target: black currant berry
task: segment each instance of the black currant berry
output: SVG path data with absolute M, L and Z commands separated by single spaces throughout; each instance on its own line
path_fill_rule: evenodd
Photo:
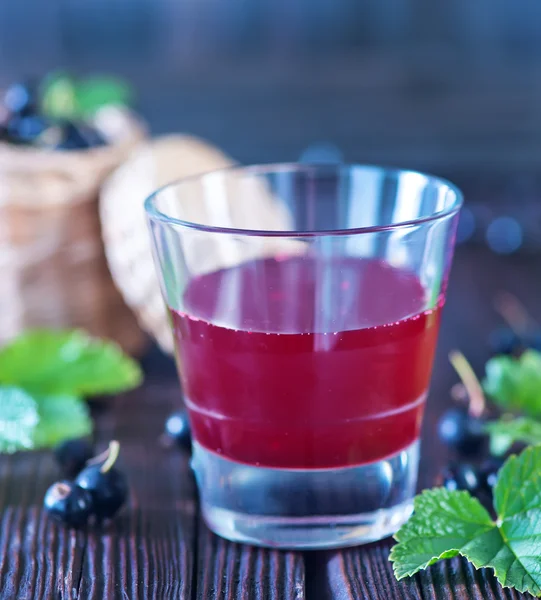
M 530 332 L 524 336 L 524 345 L 526 349 L 531 349 L 536 351 L 541 352 L 541 331 L 537 329 Z
M 491 493 L 497 481 L 498 473 L 504 462 L 504 460 L 499 458 L 490 458 L 482 463 L 479 469 L 479 475 L 480 485 L 487 493 Z
M 489 345 L 491 353 L 495 355 L 518 355 L 523 349 L 523 341 L 521 336 L 520 336 L 510 328 L 506 327 L 502 327 L 492 331 L 489 336 Z
M 185 449 L 190 450 L 191 448 L 191 431 L 189 419 L 186 411 L 181 411 L 171 414 L 167 419 L 165 425 L 165 432 L 167 437 L 177 445 Z
M 36 114 L 37 110 L 37 95 L 33 85 L 28 84 L 16 83 L 8 87 L 4 95 L 4 106 L 13 114 L 21 116 L 26 116 Z
M 61 139 L 57 146 L 57 149 L 66 150 L 78 150 L 101 146 L 105 144 L 103 137 L 91 126 L 79 123 L 65 122 L 62 127 L 62 134 Z
M 93 499 L 94 513 L 100 520 L 112 518 L 126 501 L 128 494 L 128 487 L 126 475 L 114 466 L 118 457 L 119 449 L 118 442 L 112 441 L 108 450 L 103 457 L 97 457 L 96 462 L 87 466 L 80 472 L 75 481 L 77 485 L 91 493 Z
M 7 125 L 7 133 L 11 142 L 15 144 L 28 145 L 35 143 L 38 139 L 52 124 L 46 119 L 37 115 L 31 115 L 27 116 L 13 117 Z
M 485 398 L 483 390 L 470 364 L 462 353 L 455 351 L 450 353 L 449 358 L 451 363 L 459 375 L 467 405 L 456 406 L 447 410 L 440 419 L 438 426 L 438 433 L 441 440 L 448 446 L 463 456 L 473 456 L 483 451 L 486 443 L 486 436 L 484 430 L 484 422 L 482 415 L 485 409 Z
M 74 478 L 85 466 L 87 462 L 94 456 L 93 445 L 88 439 L 82 438 L 78 439 L 73 439 L 64 441 L 55 448 L 54 453 L 57 462 L 65 475 L 70 478 Z
M 54 484 L 47 490 L 44 500 L 44 506 L 47 511 L 54 519 L 63 523 L 70 527 L 80 527 L 85 525 L 93 512 L 93 499 L 90 492 L 81 488 L 69 481 L 62 481 Z
M 478 493 L 480 490 L 480 480 L 479 475 L 475 467 L 468 463 L 455 463 L 448 466 L 443 473 L 443 486 L 450 491 L 460 490 L 464 490 L 474 494 Z
M 531 349 L 541 352 L 541 332 L 536 329 L 525 332 L 520 335 L 509 328 L 500 328 L 495 330 L 490 334 L 489 343 L 492 354 L 497 355 L 503 355 L 518 356 L 526 350 Z
M 438 425 L 438 431 L 440 439 L 450 448 L 465 456 L 474 456 L 482 451 L 486 442 L 486 435 L 484 431 L 484 422 L 481 418 L 472 417 L 468 412 L 467 407 L 453 407 L 445 412 L 441 418 Z

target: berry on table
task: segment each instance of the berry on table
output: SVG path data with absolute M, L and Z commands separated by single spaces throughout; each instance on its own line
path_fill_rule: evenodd
M 473 417 L 468 413 L 467 407 L 455 407 L 446 411 L 441 418 L 438 425 L 439 438 L 449 447 L 454 449 L 460 454 L 466 456 L 473 456 L 477 454 L 482 450 L 486 440 L 483 423 L 481 419 Z
M 479 475 L 475 467 L 469 463 L 453 463 L 446 468 L 443 473 L 443 486 L 450 491 L 461 490 L 465 490 L 475 495 L 480 489 L 480 480 Z
M 84 468 L 86 464 L 94 455 L 93 446 L 89 439 L 83 438 L 66 440 L 58 445 L 54 451 L 55 459 L 65 475 L 70 478 L 74 477 Z
M 125 474 L 117 468 L 115 464 L 121 447 L 117 441 L 112 441 L 104 454 L 93 459 L 79 474 L 75 480 L 76 485 L 89 492 L 93 499 L 93 512 L 99 520 L 112 518 L 126 501 L 128 494 L 128 486 Z
M 480 485 L 486 492 L 491 493 L 497 480 L 499 470 L 504 465 L 504 458 L 490 458 L 482 463 L 479 469 L 479 473 Z
M 167 440 L 187 450 L 191 450 L 191 428 L 187 412 L 183 410 L 171 414 L 167 419 L 165 425 L 165 432 Z
M 438 424 L 438 433 L 441 441 L 462 456 L 473 456 L 479 454 L 486 444 L 486 437 L 482 415 L 485 409 L 485 397 L 481 386 L 465 356 L 459 352 L 452 352 L 449 357 L 452 364 L 459 375 L 466 397 L 468 401 L 468 406 L 456 406 L 449 409 L 443 414 Z
M 521 353 L 523 346 L 522 337 L 518 335 L 515 331 L 508 327 L 500 327 L 490 332 L 489 337 L 489 345 L 491 353 L 495 355 L 517 355 Z
M 93 512 L 93 499 L 90 492 L 81 488 L 70 481 L 62 481 L 54 483 L 47 491 L 44 500 L 44 507 L 48 513 L 56 520 L 70 527 L 80 527 L 85 525 Z

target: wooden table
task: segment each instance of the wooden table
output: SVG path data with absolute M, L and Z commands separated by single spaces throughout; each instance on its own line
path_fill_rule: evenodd
M 41 506 L 44 491 L 59 476 L 50 453 L 31 453 L 0 457 L 0 599 L 157 599 L 322 599 L 399 599 L 460 598 L 493 599 L 522 597 L 512 591 L 502 589 L 489 571 L 476 571 L 465 561 L 457 558 L 435 566 L 412 579 L 396 583 L 388 558 L 391 540 L 342 551 L 314 552 L 280 552 L 229 543 L 211 534 L 200 518 L 188 456 L 179 450 L 165 450 L 157 443 L 166 415 L 179 406 L 180 396 L 173 365 L 155 351 L 143 362 L 148 375 L 142 389 L 115 398 L 108 407 L 96 414 L 98 442 L 103 446 L 112 438 L 120 439 L 122 462 L 128 474 L 132 491 L 129 505 L 107 531 L 72 532 L 49 521 Z M 439 470 L 446 461 L 446 452 L 435 435 L 436 420 L 448 402 L 449 388 L 457 379 L 446 358 L 450 348 L 460 348 L 480 373 L 487 357 L 486 334 L 500 321 L 490 305 L 494 293 L 503 288 L 518 294 L 537 317 L 541 317 L 538 300 L 541 292 L 541 261 L 539 257 L 500 258 L 481 248 L 462 247 L 457 252 L 442 328 L 424 430 L 420 486 L 432 486 Z

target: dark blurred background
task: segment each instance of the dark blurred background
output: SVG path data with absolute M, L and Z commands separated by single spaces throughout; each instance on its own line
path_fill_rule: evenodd
M 499 249 L 508 252 L 537 246 L 541 233 L 537 172 L 541 172 L 541 1 L 532 0 L 383 0 L 367 2 L 357 0 L 0 0 L 0 86 L 23 77 L 38 76 L 62 66 L 77 74 L 110 72 L 127 77 L 138 90 L 139 108 L 155 133 L 178 131 L 194 133 L 213 141 L 241 162 L 291 161 L 299 158 L 375 162 L 423 169 L 450 176 L 461 183 L 476 179 L 476 197 L 469 198 L 472 216 L 465 216 L 463 236 L 480 235 L 485 240 L 491 222 L 503 216 L 518 220 L 521 235 Z

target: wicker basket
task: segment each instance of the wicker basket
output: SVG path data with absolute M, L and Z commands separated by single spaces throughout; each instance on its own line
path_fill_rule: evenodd
M 104 179 L 126 156 L 141 138 L 142 128 L 130 125 L 130 132 L 119 137 L 116 143 L 100 148 L 82 151 L 54 151 L 0 144 L 0 271 L 3 277 L 0 292 L 0 342 L 4 342 L 27 328 L 38 327 L 83 327 L 94 335 L 114 339 L 128 352 L 137 353 L 143 348 L 144 336 L 111 279 L 104 254 L 98 208 L 99 190 Z
M 112 275 L 126 302 L 135 312 L 143 328 L 157 340 L 164 351 L 173 353 L 173 340 L 152 257 L 150 237 L 148 232 L 143 204 L 146 196 L 161 186 L 182 177 L 195 175 L 232 165 L 233 161 L 212 145 L 191 136 L 170 135 L 143 145 L 118 169 L 112 174 L 102 189 L 101 208 L 102 227 L 107 257 Z M 248 186 L 243 182 L 227 194 L 230 205 L 231 226 L 250 226 L 250 219 L 255 216 L 272 229 L 289 229 L 291 216 L 263 184 Z M 202 245 L 185 243 L 186 260 L 190 262 L 192 272 L 203 272 L 226 267 L 239 262 L 238 246 L 230 245 L 230 239 L 217 238 Z M 244 249 L 241 259 L 246 260 L 267 255 L 272 256 L 278 252 L 299 253 L 306 251 L 304 243 L 276 238 L 269 238 L 263 242 Z M 188 197 L 177 206 L 182 218 L 199 222 L 207 220 L 210 207 Z M 235 186 L 234 177 L 230 184 Z
M 232 165 L 233 161 L 216 148 L 204 141 L 191 136 L 168 135 L 143 145 L 118 169 L 113 173 L 103 187 L 101 201 L 101 218 L 106 251 L 111 273 L 127 304 L 134 310 L 142 327 L 154 337 L 165 352 L 173 353 L 173 341 L 152 257 L 151 246 L 144 209 L 144 201 L 148 195 L 164 184 L 184 176 L 193 175 Z

